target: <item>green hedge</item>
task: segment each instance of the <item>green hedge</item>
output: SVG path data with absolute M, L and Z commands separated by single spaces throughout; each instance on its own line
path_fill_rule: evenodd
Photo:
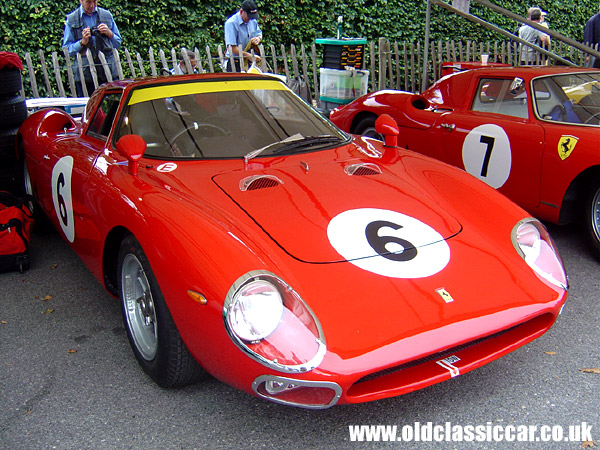
M 353 37 L 361 36 L 371 40 L 383 37 L 399 41 L 424 41 L 426 0 L 270 0 L 264 3 L 257 0 L 261 14 L 260 22 L 265 38 L 265 44 L 310 44 L 318 37 L 332 37 L 336 35 L 337 17 L 342 14 L 344 20 L 344 34 Z M 149 47 L 167 49 L 171 48 L 215 45 L 223 42 L 223 24 L 227 17 L 239 9 L 240 0 L 141 0 L 134 3 L 112 0 L 102 0 L 99 4 L 112 12 L 123 37 L 123 46 L 131 50 L 140 51 Z M 0 50 L 16 52 L 21 55 L 27 52 L 37 52 L 40 48 L 45 52 L 60 51 L 65 15 L 78 6 L 79 2 L 62 0 L 45 1 L 35 0 L 1 0 L 0 5 L 0 34 L 3 38 Z M 543 0 L 537 4 L 548 13 L 547 20 L 553 29 L 581 42 L 585 21 L 598 10 L 598 0 L 567 1 L 557 0 Z M 432 6 L 431 39 L 475 40 L 480 41 L 503 39 L 442 8 Z M 515 30 L 517 23 L 472 2 L 471 13 L 505 29 Z M 523 0 L 497 0 L 496 4 L 524 16 L 531 3 Z

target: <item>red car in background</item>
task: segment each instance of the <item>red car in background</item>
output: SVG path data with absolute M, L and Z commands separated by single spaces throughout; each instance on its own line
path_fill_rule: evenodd
M 469 70 L 444 77 L 421 94 L 389 90 L 373 92 L 331 112 L 330 119 L 344 131 L 375 137 L 374 122 L 382 114 L 392 115 L 400 127 L 399 145 L 457 166 L 501 192 L 540 219 L 559 224 L 582 220 L 595 255 L 600 258 L 600 70 L 543 66 L 539 67 L 494 67 Z
M 542 224 L 499 193 L 460 170 L 422 155 L 342 132 L 295 95 L 277 78 L 250 74 L 204 74 L 117 81 L 101 86 L 90 98 L 81 123 L 58 108 L 33 113 L 19 130 L 19 143 L 25 159 L 26 189 L 105 289 L 120 299 L 124 323 L 134 355 L 145 372 L 162 387 L 179 386 L 195 381 L 203 371 L 246 392 L 282 404 L 322 409 L 338 403 L 356 403 L 398 395 L 454 377 L 494 360 L 540 336 L 552 326 L 567 297 L 567 278 L 551 239 Z M 397 125 L 382 118 L 375 128 L 393 136 Z

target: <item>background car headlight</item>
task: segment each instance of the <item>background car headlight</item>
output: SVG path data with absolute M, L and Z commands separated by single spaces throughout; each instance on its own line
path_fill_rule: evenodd
M 512 231 L 512 242 L 518 252 L 529 266 L 541 277 L 554 285 L 566 290 L 568 289 L 568 283 L 566 274 L 560 257 L 553 241 L 546 229 L 538 220 L 531 218 L 527 218 L 522 220 L 516 224 Z
M 274 274 L 264 271 L 252 271 L 239 278 L 231 287 L 224 302 L 223 317 L 226 330 L 234 343 L 248 355 L 265 366 L 287 373 L 304 372 L 314 369 L 322 360 L 326 352 L 325 340 L 321 327 L 314 314 L 294 289 Z

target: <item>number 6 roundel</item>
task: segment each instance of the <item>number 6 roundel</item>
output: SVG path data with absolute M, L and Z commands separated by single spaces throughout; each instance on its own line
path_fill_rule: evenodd
M 394 211 L 371 208 L 362 208 L 342 212 L 332 219 L 327 230 L 329 241 L 336 251 L 348 261 L 361 269 L 381 275 L 396 278 L 422 278 L 436 274 L 448 264 L 450 257 L 450 249 L 443 237 L 430 226 L 410 216 Z
M 73 159 L 70 155 L 59 159 L 53 168 L 51 181 L 52 185 L 52 194 L 53 202 L 58 221 L 65 236 L 69 242 L 73 242 L 75 235 L 72 204 L 71 181 L 73 165 Z

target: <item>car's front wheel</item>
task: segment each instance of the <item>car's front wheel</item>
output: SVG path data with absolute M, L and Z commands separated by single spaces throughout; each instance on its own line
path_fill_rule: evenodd
M 196 381 L 204 372 L 190 354 L 177 329 L 161 292 L 148 260 L 140 245 L 133 235 L 128 235 L 121 243 L 118 268 L 119 294 L 124 322 L 130 343 L 137 360 L 147 374 L 158 384 L 163 387 L 174 387 L 186 385 Z
M 384 141 L 383 136 L 376 132 L 375 128 L 375 124 L 377 117 L 375 116 L 368 116 L 361 119 L 357 124 L 354 129 L 353 133 L 356 134 L 361 135 Z

